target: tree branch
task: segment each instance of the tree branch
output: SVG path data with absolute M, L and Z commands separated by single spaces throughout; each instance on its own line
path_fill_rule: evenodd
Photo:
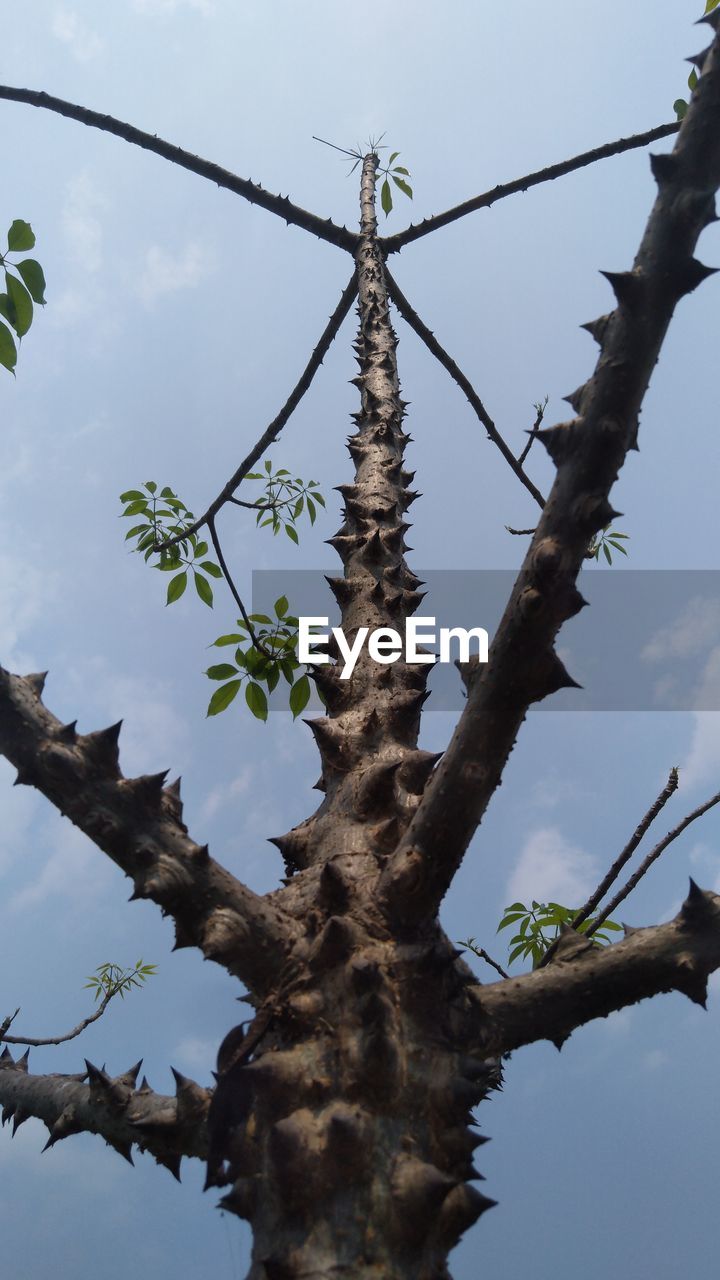
M 678 786 L 678 771 L 674 767 L 670 772 L 667 784 L 638 825 L 631 838 L 616 859 L 603 879 L 574 918 L 572 926 L 574 930 L 578 930 L 580 924 L 589 918 L 632 855 L 650 826 Z M 537 966 L 542 967 L 551 961 L 558 947 L 562 934 L 550 945 Z M 600 918 L 584 934 L 588 936 L 596 931 L 600 922 Z M 603 922 L 609 917 L 617 899 L 611 904 L 611 908 L 604 911 L 602 917 Z M 652 863 L 647 862 L 642 875 Z M 639 874 L 635 883 L 641 878 Z
M 399 312 L 463 392 L 493 443 L 497 446 L 514 473 L 542 509 L 545 499 L 527 475 L 499 432 L 472 385 L 453 360 L 436 339 L 407 300 L 386 266 L 385 271 L 388 292 Z
M 0 85 L 0 98 L 50 110 L 81 123 L 110 133 L 159 156 L 214 183 L 279 216 L 288 224 L 293 224 L 311 232 L 319 238 L 353 253 L 357 243 L 357 235 L 296 205 L 287 197 L 272 194 L 256 184 L 161 139 L 113 117 L 66 101 L 43 92 Z
M 379 891 L 390 914 L 413 924 L 433 917 L 500 780 L 528 706 L 563 687 L 575 686 L 553 648 L 561 625 L 586 604 L 575 583 L 592 537 L 617 515 L 607 498 L 629 450 L 636 447 L 639 410 L 676 304 L 713 272 L 692 257 L 699 235 L 716 218 L 714 193 L 720 183 L 720 34 L 714 39 L 672 154 L 652 158 L 658 193 L 631 273 L 606 273 L 619 305 L 613 313 L 588 326 L 602 348 L 593 377 L 570 397 L 578 417 L 538 433 L 557 468 L 557 475 L 491 647 L 488 664 L 470 675 L 467 703 L 448 748 L 429 781 L 416 812 L 382 874 Z
M 7 1047 L 0 1056 L 0 1101 L 3 1125 L 13 1119 L 13 1136 L 21 1124 L 32 1116 L 39 1119 L 48 1127 L 49 1135 L 44 1151 L 76 1132 L 96 1133 L 132 1164 L 132 1147 L 149 1152 L 178 1179 L 182 1156 L 207 1159 L 207 1115 L 212 1093 L 173 1069 L 176 1085 L 176 1097 L 157 1095 L 143 1079 L 139 1088 L 135 1087 L 141 1063 L 115 1078 L 86 1061 L 87 1072 L 76 1075 L 28 1075 L 28 1054 L 14 1062 Z
M 563 162 L 557 163 L 504 184 L 499 185 L 440 214 L 428 218 L 416 225 L 411 225 L 404 231 L 383 239 L 381 243 L 384 252 L 389 254 L 397 252 L 410 243 L 477 210 L 490 206 L 504 198 L 565 175 L 603 159 L 634 149 L 646 146 L 678 131 L 680 122 L 672 122 L 633 136 L 619 139 L 582 153 Z
M 690 824 L 720 802 L 720 791 L 689 814 L 654 847 L 622 888 L 602 911 L 592 925 L 586 932 L 585 936 L 590 936 L 598 929 L 617 907 L 630 893 L 636 886 L 651 866 L 670 844 L 679 837 Z
M 566 933 L 551 965 L 505 981 L 474 987 L 470 994 L 483 1018 L 482 1037 L 484 1053 L 501 1054 L 539 1040 L 550 1039 L 559 1049 L 574 1029 L 590 1021 L 663 992 L 678 991 L 705 1008 L 708 975 L 720 966 L 720 896 L 701 890 L 691 880 L 689 895 L 675 919 L 664 925 L 628 931 L 624 941 L 600 948 L 571 930 Z
M 181 533 L 156 545 L 154 550 L 171 547 L 179 543 L 211 521 L 227 502 L 234 501 L 233 495 L 240 483 L 269 446 L 274 442 L 309 388 L 330 347 L 350 309 L 357 294 L 357 284 L 354 272 L 312 353 L 300 378 L 282 408 L 232 475 L 216 498 L 202 516 Z
M 0 751 L 18 770 L 17 782 L 35 786 L 135 882 L 131 899 L 151 899 L 175 920 L 176 948 L 194 946 L 245 982 L 260 995 L 269 988 L 284 965 L 294 926 L 269 898 L 259 897 L 208 856 L 208 848 L 192 841 L 183 822 L 178 784 L 164 788 L 165 773 L 134 778 L 123 778 L 118 761 L 119 725 L 85 735 L 78 734 L 74 723 L 64 726 L 40 701 L 45 676 L 18 677 L 0 668 Z
M 0 1042 L 35 1047 L 58 1045 L 77 1037 L 90 1025 L 102 1016 L 113 996 L 118 994 L 117 988 L 104 996 L 95 1012 L 83 1019 L 69 1032 L 56 1037 L 38 1038 L 12 1035 L 6 1034 L 5 1021 L 0 1028 Z M 17 1009 L 11 1020 L 19 1013 L 19 1009 Z

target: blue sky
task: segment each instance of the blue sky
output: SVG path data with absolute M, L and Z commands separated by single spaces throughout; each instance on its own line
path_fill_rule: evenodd
M 286 398 L 350 274 L 346 255 L 227 193 L 111 137 L 25 106 L 2 103 L 3 217 L 31 220 L 48 280 L 48 304 L 23 344 L 16 380 L 0 380 L 0 662 L 18 672 L 49 668 L 46 703 L 86 732 L 125 717 L 121 760 L 126 774 L 169 767 L 182 775 L 190 831 L 256 890 L 274 888 L 282 866 L 267 840 L 314 809 L 317 756 L 307 730 L 278 715 L 264 728 L 239 709 L 206 721 L 208 645 L 236 616 L 219 591 L 213 616 L 198 600 L 163 609 L 163 584 L 125 551 L 117 494 L 149 478 L 172 485 L 193 509 L 202 509 Z M 314 133 L 347 146 L 381 131 L 412 171 L 415 201 L 396 205 L 389 231 L 540 166 L 669 119 L 705 33 L 692 28 L 698 0 L 611 0 L 588 11 L 567 0 L 534 7 L 368 0 L 361 11 L 332 1 L 118 0 L 112 5 L 37 0 L 4 22 L 1 80 L 54 93 L 133 122 L 349 226 L 356 220 L 356 182 Z M 513 1055 L 505 1089 L 480 1114 L 493 1142 L 481 1150 L 488 1194 L 501 1202 L 455 1252 L 454 1275 L 509 1280 L 529 1268 L 538 1280 L 600 1279 L 611 1268 L 664 1280 L 711 1270 L 715 1257 L 720 1113 L 716 1084 L 720 1031 L 716 996 L 706 1014 L 674 995 L 578 1031 L 560 1054 L 546 1043 Z M 548 421 L 567 417 L 561 398 L 591 372 L 595 347 L 578 326 L 612 305 L 599 270 L 629 267 L 655 191 L 645 154 L 635 152 L 502 203 L 407 248 L 392 267 L 402 289 L 469 375 L 507 439 L 519 449 L 536 400 L 549 394 Z M 44 1036 L 71 1027 L 87 1009 L 84 979 L 101 961 L 155 961 L 159 975 L 71 1045 L 30 1054 L 35 1071 L 77 1071 L 84 1055 L 120 1072 L 142 1055 L 153 1088 L 171 1090 L 170 1064 L 207 1082 L 217 1044 L 239 1015 L 231 979 L 187 951 L 171 956 L 171 928 L 148 902 L 124 906 L 129 889 L 120 872 L 0 763 L 0 1016 L 20 1005 L 17 1029 Z M 716 713 L 531 714 L 493 804 L 442 910 L 451 937 L 473 935 L 502 958 L 495 930 L 503 906 L 515 896 L 580 901 L 619 850 L 676 763 L 682 777 L 667 826 L 719 787 L 720 721 Z M 95 1139 L 77 1136 L 41 1157 L 44 1129 L 29 1121 L 14 1140 L 0 1132 L 0 1239 L 14 1274 L 36 1280 L 58 1271 L 85 1280 L 245 1275 L 248 1234 L 201 1195 L 202 1169 L 187 1168 L 181 1188 L 144 1156 L 133 1170 Z M 717 388 L 712 355 L 720 286 L 715 278 L 680 306 L 643 410 L 640 442 L 613 494 L 636 568 L 717 568 Z M 522 550 L 503 528 L 532 523 L 532 506 L 451 382 L 400 323 L 400 358 L 422 501 L 414 506 L 414 565 L 430 568 L 511 568 Z M 330 489 L 351 475 L 344 443 L 354 398 L 350 320 L 272 458 Z M 652 924 L 675 913 L 690 875 L 720 892 L 720 816 L 711 814 L 672 849 L 624 907 L 629 923 Z M 250 524 L 227 517 L 223 541 L 243 584 L 254 568 L 334 568 L 325 540 L 336 531 L 340 501 L 333 493 L 327 518 L 295 548 L 258 537 Z M 428 714 L 425 744 L 444 747 L 452 718 Z M 700 245 L 703 261 L 720 263 L 720 236 L 711 227 Z M 532 476 L 547 488 L 551 470 L 538 449 Z

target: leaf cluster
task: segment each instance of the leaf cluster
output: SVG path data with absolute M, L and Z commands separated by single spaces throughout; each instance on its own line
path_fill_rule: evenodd
M 628 535 L 613 529 L 607 524 L 588 549 L 588 556 L 598 561 L 602 550 L 608 564 L 612 564 L 612 555 L 611 548 L 627 557 L 628 552 L 621 542 L 630 539 Z
M 141 987 L 149 977 L 154 975 L 157 969 L 156 964 L 144 964 L 141 957 L 133 968 L 124 968 L 114 963 L 107 962 L 99 966 L 84 985 L 84 989 L 93 989 L 96 1001 L 103 998 L 108 1000 L 118 994 L 124 999 L 126 994 L 132 989 Z
M 274 604 L 275 619 L 260 613 L 249 615 L 257 643 L 253 642 L 248 623 L 238 619 L 236 632 L 221 636 L 214 643 L 215 647 L 235 647 L 234 662 L 227 661 L 209 667 L 205 674 L 212 680 L 223 681 L 211 697 L 206 715 L 211 716 L 225 710 L 235 698 L 244 683 L 246 703 L 255 718 L 266 721 L 268 713 L 268 698 L 263 685 L 272 693 L 282 677 L 290 687 L 289 703 L 294 719 L 305 709 L 311 692 L 307 673 L 296 676 L 301 666 L 297 659 L 298 618 L 290 614 L 287 597 L 281 596 Z
M 409 170 L 405 167 L 392 164 L 401 153 L 396 151 L 390 155 L 387 166 L 379 166 L 378 172 L 385 175 L 381 188 L 381 206 L 387 218 L 393 207 L 393 193 L 390 181 L 408 198 L 413 199 L 413 191 L 406 179 L 411 176 Z
M 5 291 L 0 296 L 0 364 L 14 374 L 17 358 L 16 336 L 19 341 L 27 333 L 32 323 L 34 312 L 34 304 L 45 305 L 45 292 L 46 284 L 42 266 L 33 258 L 24 258 L 19 261 L 11 261 L 9 255 L 26 252 L 35 246 L 35 236 L 29 223 L 16 218 L 9 229 L 7 237 L 7 247 L 0 255 L 0 265 L 4 269 Z
M 248 473 L 245 479 L 264 482 L 264 496 L 254 504 L 258 509 L 256 525 L 260 527 L 272 527 L 275 537 L 283 527 L 287 536 L 297 545 L 299 540 L 295 524 L 305 511 L 309 517 L 312 526 L 316 522 L 317 504 L 325 508 L 325 500 L 319 489 L 319 481 L 311 480 L 306 484 L 300 477 L 294 477 L 285 467 L 274 470 L 271 460 L 265 460 L 263 472 Z
M 166 601 L 167 606 L 180 599 L 185 592 L 191 571 L 197 596 L 209 607 L 213 607 L 213 592 L 209 578 L 223 578 L 222 570 L 218 564 L 207 558 L 208 544 L 193 531 L 170 548 L 164 548 L 158 544 L 180 535 L 194 523 L 194 515 L 167 485 L 158 493 L 158 485 L 151 480 L 143 486 L 145 492 L 133 488 L 120 495 L 120 500 L 125 506 L 122 517 L 140 517 L 140 522 L 131 527 L 125 536 L 126 541 L 135 538 L 137 542 L 133 550 L 143 553 L 146 563 L 153 555 L 158 557 L 152 566 L 162 572 L 175 574 L 168 583 Z
M 534 969 L 559 935 L 562 925 L 574 926 L 574 921 L 580 909 L 572 909 L 554 902 L 543 904 L 533 900 L 529 907 L 521 902 L 515 902 L 506 907 L 497 932 L 514 926 L 516 930 L 508 945 L 509 949 L 508 962 L 531 957 Z M 606 931 L 621 931 L 621 925 L 606 919 L 596 933 L 591 934 L 591 941 L 597 945 L 606 945 L 610 941 Z M 577 925 L 577 933 L 584 934 L 593 926 L 595 917 L 590 917 Z

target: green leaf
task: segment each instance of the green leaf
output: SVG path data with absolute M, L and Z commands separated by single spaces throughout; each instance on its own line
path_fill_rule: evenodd
M 2 293 L 0 296 L 0 314 L 14 327 L 16 320 L 16 315 L 14 307 L 7 293 Z
M 10 303 L 15 312 L 15 318 L 12 322 L 18 337 L 24 336 L 32 325 L 33 311 L 33 304 L 30 294 L 21 281 L 6 271 L 5 277 Z
M 392 173 L 398 173 L 402 174 L 406 176 L 410 176 L 410 172 L 407 168 L 400 166 L 395 166 Z
M 409 184 L 402 179 L 392 174 L 393 181 L 400 190 L 411 199 L 413 198 L 413 192 Z
M 262 687 L 254 682 L 248 682 L 246 686 L 245 693 L 246 702 L 253 715 L 257 718 L 263 721 L 267 721 L 268 707 L 267 698 Z
M 197 594 L 202 601 L 212 608 L 213 606 L 213 593 L 210 584 L 204 576 L 196 571 L 194 571 L 194 581 Z
M 274 608 L 277 618 L 283 618 L 287 613 L 289 606 L 287 598 L 283 594 L 275 603 Z
M 297 545 L 299 545 L 298 535 L 295 529 L 291 525 L 287 524 L 285 526 L 285 531 L 288 537 Z
M 508 958 L 508 963 L 512 963 L 518 958 L 523 955 L 527 954 L 524 945 L 519 945 L 513 949 Z
M 236 634 L 227 634 L 220 637 L 213 642 L 213 646 L 218 647 L 233 645 L 235 645 L 239 642 L 244 642 L 246 638 L 244 635 Z
M 606 543 L 602 543 L 602 549 L 608 564 L 612 564 L 612 556 Z
M 8 252 L 17 252 L 32 249 L 35 245 L 35 237 L 30 224 L 22 220 L 14 220 L 8 232 Z
M 678 121 L 682 121 L 687 113 L 688 103 L 684 100 L 678 97 L 673 104 L 673 108 L 676 113 L 676 117 Z
M 40 264 L 35 259 L 25 259 L 16 264 L 16 268 L 23 280 L 34 302 L 40 305 L 45 305 L 45 293 L 46 283 L 43 270 Z
M 296 519 L 301 515 L 304 507 L 304 498 L 301 496 L 296 503 L 293 512 L 293 518 Z
M 213 680 L 227 680 L 237 675 L 235 666 L 228 663 L 221 663 L 208 668 L 205 673 L 207 677 Z
M 690 74 L 688 78 L 688 87 L 693 91 L 697 85 L 698 81 L 698 77 L 697 70 L 693 67 Z
M 13 337 L 10 331 L 4 323 L 0 322 L 0 364 L 13 373 L 17 360 L 17 351 Z
M 388 161 L 388 167 L 392 165 L 394 160 L 400 155 L 400 151 L 396 151 L 391 154 Z
M 307 675 L 303 675 L 293 686 L 290 692 L 289 703 L 294 719 L 304 710 L 309 700 L 311 691 L 309 681 Z
M 139 500 L 146 504 L 147 500 L 140 491 L 131 489 L 121 494 L 119 500 L 123 503 L 127 503 L 131 501 L 137 501 Z
M 276 665 L 269 669 L 266 677 L 266 681 L 269 691 L 272 693 L 278 684 L 280 677 L 279 667 Z
M 213 694 L 208 705 L 207 716 L 213 716 L 225 710 L 230 704 L 238 693 L 242 683 L 241 679 L 235 679 L 217 689 Z
M 217 579 L 223 577 L 223 573 L 220 566 L 210 561 L 203 561 L 199 567 L 206 573 Z
M 125 516 L 133 516 L 139 514 L 149 514 L 149 509 L 148 500 L 142 496 L 137 499 L 131 501 L 127 508 L 122 514 Z
M 386 178 L 381 186 L 381 206 L 386 216 L 388 216 L 393 206 L 392 194 L 390 186 Z
M 147 491 L 154 495 L 157 490 L 157 485 L 154 481 L 145 482 L 145 487 Z
M 269 626 L 273 626 L 273 621 L 267 614 L 255 613 L 248 616 L 252 623 L 257 623 Z
M 711 12 L 720 4 L 720 0 L 707 0 L 706 5 L 703 17 Z
M 308 513 L 310 517 L 311 525 L 314 525 L 316 518 L 316 508 L 312 500 L 309 495 L 306 495 L 306 500 Z
M 187 584 L 187 571 L 183 571 L 171 580 L 168 585 L 166 603 L 168 605 L 178 600 L 184 594 Z

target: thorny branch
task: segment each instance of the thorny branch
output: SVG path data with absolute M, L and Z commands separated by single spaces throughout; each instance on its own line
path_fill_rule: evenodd
M 678 131 L 680 123 L 674 122 L 659 126 L 643 133 L 616 140 L 580 154 L 565 161 L 544 168 L 507 183 L 501 184 L 442 213 L 428 218 L 416 225 L 410 225 L 406 230 L 381 240 L 381 247 L 386 254 L 398 252 L 406 245 L 477 210 L 490 206 L 502 199 L 540 184 L 563 176 L 601 160 L 629 150 L 646 146 Z
M 387 267 L 385 271 L 388 293 L 402 316 L 464 393 L 474 411 L 487 432 L 488 436 L 498 448 L 517 477 L 542 509 L 546 500 L 524 471 L 522 466 L 505 442 L 471 383 L 420 318 L 400 289 Z
M 627 930 L 625 940 L 603 948 L 595 947 L 586 935 L 564 932 L 552 964 L 503 981 L 474 987 L 471 994 L 481 1016 L 486 1040 L 484 1048 L 488 1054 L 501 1054 L 545 1038 L 560 1046 L 576 1028 L 592 1020 L 664 992 L 679 991 L 704 1008 L 709 974 L 720 967 L 720 896 L 701 890 L 690 880 L 690 892 L 677 917 L 663 925 Z
M 84 124 L 115 135 L 128 142 L 150 151 L 175 164 L 211 181 L 282 218 L 286 223 L 296 225 L 353 254 L 357 241 L 357 235 L 294 204 L 290 199 L 266 191 L 259 185 L 242 178 L 215 164 L 193 155 L 176 146 L 109 115 L 100 113 L 42 92 L 0 85 L 0 98 L 50 110 Z
M 209 856 L 208 849 L 192 840 L 184 823 L 178 783 L 165 788 L 165 773 L 126 779 L 120 771 L 118 741 L 120 724 L 89 734 L 78 734 L 74 723 L 63 725 L 41 702 L 45 676 L 18 677 L 0 668 L 0 751 L 18 770 L 16 782 L 34 786 L 50 800 L 134 881 L 133 899 L 151 899 L 175 920 L 176 948 L 194 946 L 260 993 L 273 984 L 294 936 L 292 924 L 271 900 L 257 895 Z
M 716 219 L 714 194 L 720 184 L 720 37 L 718 33 L 704 59 L 703 70 L 671 154 L 654 156 L 651 161 L 658 192 L 631 272 L 605 273 L 616 296 L 616 310 L 588 326 L 601 347 L 594 375 L 571 396 L 576 418 L 539 433 L 557 469 L 556 478 L 491 647 L 488 664 L 474 676 L 464 709 L 449 745 L 426 788 L 418 809 L 381 875 L 380 894 L 389 913 L 406 924 L 433 917 L 498 784 L 529 706 L 559 689 L 576 685 L 553 649 L 560 626 L 586 605 L 575 583 L 592 536 L 616 516 L 608 497 L 629 449 L 636 448 L 639 410 L 676 304 L 714 271 L 695 259 L 694 252 L 701 231 Z

